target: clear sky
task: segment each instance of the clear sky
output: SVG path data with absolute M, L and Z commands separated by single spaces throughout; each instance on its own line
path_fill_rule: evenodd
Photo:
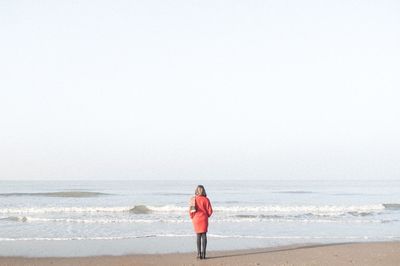
M 0 7 L 0 179 L 161 179 L 165 178 L 254 179 L 400 179 L 400 1 L 332 1 L 236 1 L 148 0 L 36 1 L 2 0 Z

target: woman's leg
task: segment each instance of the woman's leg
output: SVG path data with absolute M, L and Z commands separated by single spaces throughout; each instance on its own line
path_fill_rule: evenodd
M 200 258 L 201 256 L 201 238 L 202 234 L 201 233 L 197 233 L 197 257 Z
M 202 233 L 201 237 L 202 239 L 202 250 L 203 248 L 202 256 L 204 260 L 206 256 L 207 238 L 207 237 L 206 233 Z

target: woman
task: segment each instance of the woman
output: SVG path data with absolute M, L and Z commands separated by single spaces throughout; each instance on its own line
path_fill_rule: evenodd
M 207 238 L 206 234 L 208 230 L 208 219 L 212 214 L 213 210 L 210 201 L 207 197 L 206 191 L 202 185 L 199 185 L 195 191 L 195 196 L 191 200 L 189 211 L 190 217 L 192 220 L 194 227 L 194 229 L 197 235 L 197 259 L 206 259 L 206 254 Z

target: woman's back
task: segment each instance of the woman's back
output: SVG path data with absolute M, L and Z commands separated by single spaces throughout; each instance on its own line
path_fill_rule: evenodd
M 206 254 L 207 238 L 206 234 L 208 230 L 208 219 L 212 214 L 213 211 L 211 205 L 210 201 L 207 197 L 207 195 L 203 186 L 199 185 L 196 189 L 195 194 L 196 196 L 191 198 L 190 202 L 189 213 L 193 223 L 194 229 L 197 235 L 197 247 L 198 253 L 197 258 L 202 259 L 206 259 Z M 202 251 L 200 250 L 202 246 Z
M 208 230 L 208 219 L 211 215 L 213 211 L 209 199 L 205 196 L 203 196 L 199 195 L 195 197 L 196 211 L 192 213 L 190 213 L 190 215 L 193 220 L 194 230 L 195 228 L 196 233 L 200 233 L 207 232 Z
M 210 202 L 208 198 L 204 196 L 196 196 L 196 209 L 195 216 L 198 216 L 203 218 L 207 218 L 211 216 L 212 212 L 212 208 Z

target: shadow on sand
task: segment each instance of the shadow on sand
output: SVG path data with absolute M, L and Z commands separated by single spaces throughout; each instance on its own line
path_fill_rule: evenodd
M 344 243 L 340 243 L 322 244 L 305 245 L 299 246 L 283 247 L 285 248 L 269 249 L 268 250 L 262 249 L 264 250 L 248 251 L 244 250 L 242 251 L 238 251 L 233 254 L 229 254 L 228 251 L 226 254 L 214 256 L 209 256 L 205 259 L 215 259 L 233 257 L 243 256 L 250 255 L 263 254 L 280 252 L 298 250 L 302 249 L 306 249 L 322 247 L 333 246 L 347 244 L 351 244 L 354 242 L 348 242 Z

